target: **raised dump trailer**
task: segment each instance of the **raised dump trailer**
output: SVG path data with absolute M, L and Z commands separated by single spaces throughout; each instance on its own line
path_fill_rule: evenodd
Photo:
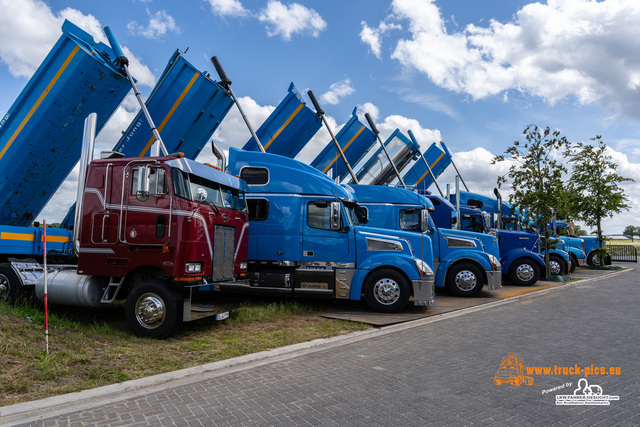
M 410 186 L 423 191 L 428 189 L 434 181 L 427 167 L 422 159 L 418 159 L 408 171 L 404 174 L 403 179 L 406 185 Z M 451 163 L 451 155 L 447 152 L 442 150 L 436 143 L 432 143 L 425 153 L 424 157 L 434 175 L 437 179 Z
M 336 139 L 350 165 L 357 165 L 374 143 L 376 139 L 375 133 L 359 121 L 354 108 L 351 119 L 342 127 L 336 136 Z M 349 172 L 338 151 L 334 143 L 331 140 L 310 164 L 313 167 L 319 170 L 338 182 L 340 182 L 348 176 Z
M 396 177 L 395 171 L 393 166 L 389 161 L 381 146 L 369 157 L 366 163 L 357 170 L 356 175 L 360 184 L 381 185 L 386 185 L 392 182 Z M 419 147 L 416 143 L 402 134 L 398 128 L 387 139 L 384 144 L 397 170 L 401 171 L 410 161 L 416 157 Z
M 221 85 L 209 78 L 207 74 L 196 69 L 179 52 L 175 51 L 146 102 L 147 109 L 160 135 L 168 153 L 182 152 L 186 158 L 195 159 L 226 115 L 233 104 L 233 99 Z M 147 120 L 141 110 L 113 149 L 129 157 L 141 157 L 150 155 L 150 149 L 155 139 Z
M 314 136 L 321 126 L 320 118 L 307 106 L 293 84 L 291 83 L 286 96 L 256 132 L 257 136 L 264 148 L 265 152 L 281 155 L 286 157 L 293 158 L 301 151 L 310 139 Z M 260 151 L 255 141 L 252 137 L 242 148 L 246 151 Z
M 99 132 L 131 88 L 127 79 L 113 63 L 115 56 L 111 48 L 103 43 L 95 42 L 91 36 L 70 22 L 66 20 L 62 27 L 62 35 L 0 122 L 0 225 L 29 226 L 45 206 L 80 158 L 83 121 L 88 114 L 97 112 L 97 131 Z

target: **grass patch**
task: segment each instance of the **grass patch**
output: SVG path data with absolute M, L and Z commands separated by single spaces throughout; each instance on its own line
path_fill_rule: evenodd
M 134 337 L 124 322 L 123 303 L 117 303 L 99 310 L 78 308 L 52 307 L 49 313 L 49 355 L 45 353 L 44 316 L 43 310 L 27 305 L 12 306 L 0 301 L 0 398 L 4 406 L 149 376 L 293 344 L 367 329 L 368 325 L 320 317 L 322 313 L 336 310 L 336 303 L 323 301 L 271 300 L 223 297 L 225 306 L 232 306 L 230 319 L 218 323 L 211 317 L 184 324 L 179 332 L 164 341 Z

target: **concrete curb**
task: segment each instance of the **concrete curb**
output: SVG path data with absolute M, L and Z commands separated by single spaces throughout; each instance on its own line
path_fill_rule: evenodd
M 532 298 L 587 283 L 633 271 L 633 267 L 620 270 L 608 271 L 604 274 L 501 300 L 486 303 L 412 321 L 325 339 L 320 339 L 207 364 L 97 388 L 4 407 L 0 407 L 0 424 L 8 426 L 29 422 L 117 402 L 143 394 L 204 380 L 235 372 L 301 356 L 307 354 L 336 347 L 387 334 L 433 323 L 486 309 Z

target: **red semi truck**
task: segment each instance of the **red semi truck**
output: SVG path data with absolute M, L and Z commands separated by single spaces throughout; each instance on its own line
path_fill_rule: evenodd
M 248 241 L 248 214 L 244 196 L 246 185 L 240 178 L 177 155 L 159 157 L 131 158 L 114 157 L 86 162 L 92 158 L 92 142 L 88 142 L 81 159 L 78 198 L 80 207 L 76 214 L 74 244 L 77 254 L 77 266 L 50 266 L 47 270 L 48 301 L 52 304 L 87 307 L 98 307 L 126 297 L 125 318 L 135 334 L 146 337 L 165 338 L 175 331 L 183 322 L 191 320 L 192 299 L 198 288 L 209 284 L 239 280 L 245 277 Z M 45 281 L 44 266 L 34 261 L 11 259 L 4 275 L 9 287 L 34 285 L 37 297 L 44 300 Z M 209 314 L 216 314 L 214 307 L 209 307 Z M 229 313 L 218 313 L 218 318 L 223 318 Z

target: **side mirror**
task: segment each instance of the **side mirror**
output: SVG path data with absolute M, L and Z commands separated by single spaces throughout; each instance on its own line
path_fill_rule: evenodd
M 428 218 L 429 220 L 429 214 L 428 210 L 424 209 L 422 210 L 421 211 L 421 218 L 420 225 L 421 229 L 423 232 L 428 230 L 429 228 L 429 223 Z
M 137 168 L 137 186 L 136 197 L 139 201 L 143 202 L 149 199 L 150 178 L 149 180 L 150 173 L 149 169 L 145 166 L 141 166 Z
M 341 226 L 341 206 L 340 202 L 331 202 L 330 209 L 330 230 L 340 230 Z
M 360 225 L 364 225 L 368 223 L 368 210 L 366 207 L 362 207 L 358 206 L 355 210 L 356 217 Z
M 208 195 L 206 190 L 202 187 L 198 187 L 195 191 L 194 197 L 195 201 L 199 203 L 200 204 L 204 202 L 207 198 Z

